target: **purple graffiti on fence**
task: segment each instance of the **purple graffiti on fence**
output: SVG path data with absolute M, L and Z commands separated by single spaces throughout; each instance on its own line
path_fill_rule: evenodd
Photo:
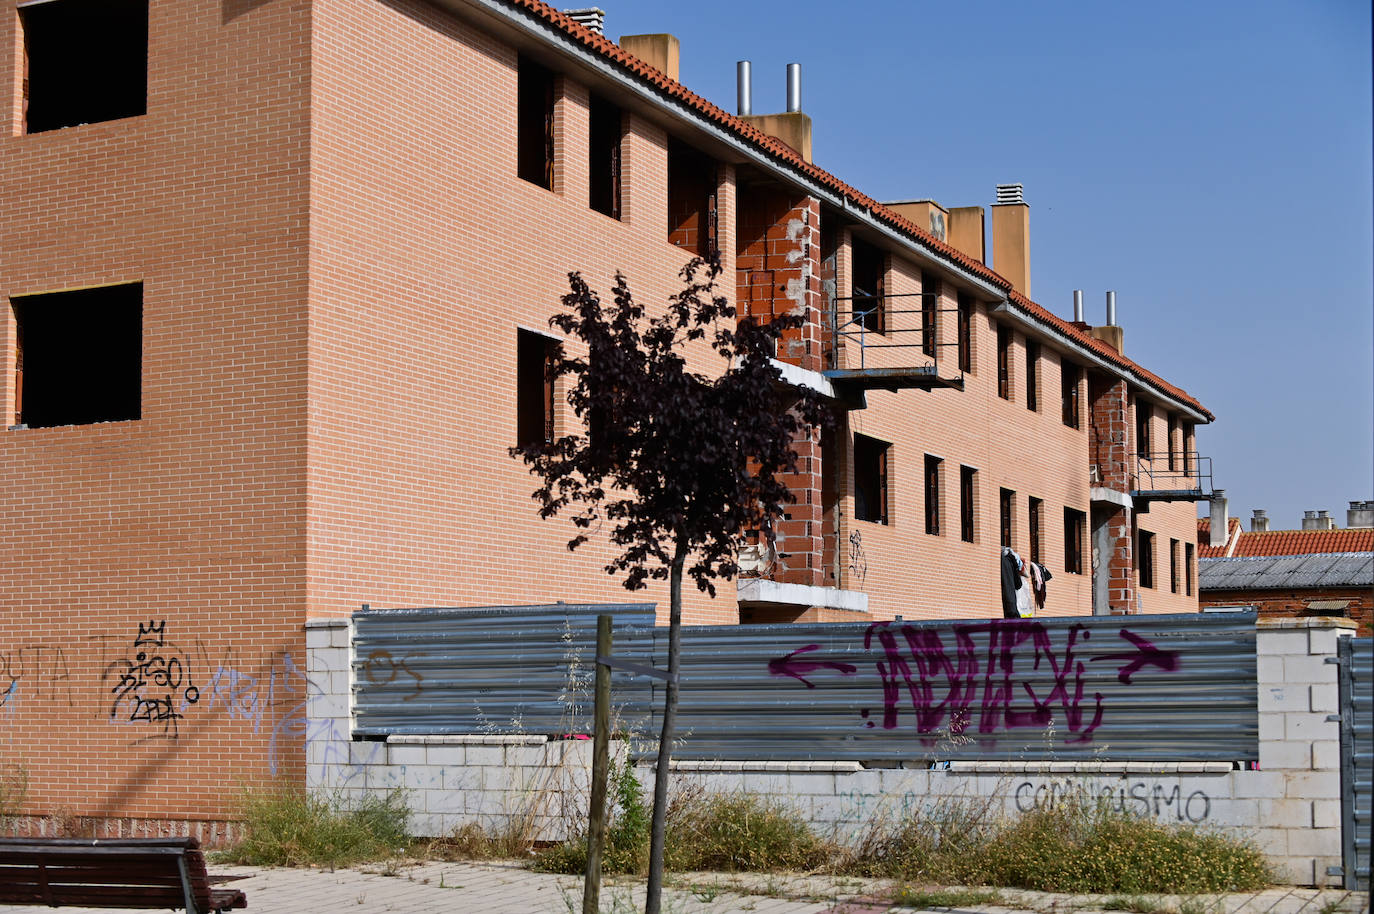
M 798 649 L 783 657 L 770 660 L 768 666 L 770 674 L 777 676 L 788 676 L 799 680 L 809 688 L 815 688 L 814 684 L 804 676 L 822 668 L 834 669 L 844 675 L 851 675 L 857 672 L 857 667 L 851 664 L 841 662 L 798 660 L 798 655 L 820 649 L 820 644 L 811 644 Z
M 1062 712 L 1068 733 L 1065 743 L 1088 743 L 1103 720 L 1104 704 L 1101 692 L 1085 693 L 1085 661 L 1119 661 L 1118 680 L 1125 683 L 1147 666 L 1170 672 L 1179 668 L 1178 652 L 1158 648 L 1148 640 L 1122 627 L 1116 633 L 1134 649 L 1081 657 L 1092 632 L 1086 625 L 1070 625 L 1062 651 L 1053 645 L 1049 628 L 1035 620 L 993 620 L 953 626 L 954 641 L 952 655 L 938 629 L 883 622 L 871 624 L 864 635 L 864 650 L 881 652 L 875 663 L 882 685 L 882 729 L 898 729 L 903 706 L 908 704 L 923 743 L 935 743 L 935 735 L 961 736 L 976 721 L 976 731 L 985 734 L 1020 728 L 1045 728 L 1054 718 L 1056 708 Z M 857 670 L 852 665 L 829 661 L 798 660 L 798 655 L 819 649 L 819 645 L 809 645 L 769 661 L 769 673 L 794 677 L 810 688 L 816 687 L 803 676 L 823 667 L 849 675 Z M 867 728 L 878 726 L 868 709 L 860 709 Z M 1028 677 L 1047 668 L 1048 687 L 1043 673 L 1036 677 L 1041 693 Z M 986 646 L 981 648 L 974 639 L 986 635 Z

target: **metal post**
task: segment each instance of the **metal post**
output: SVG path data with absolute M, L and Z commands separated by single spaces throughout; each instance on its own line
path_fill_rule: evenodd
M 791 113 L 801 111 L 801 65 L 797 63 L 788 63 L 786 69 L 786 112 Z
M 747 60 L 737 61 L 737 113 L 742 116 L 752 115 L 752 89 L 751 62 Z
M 601 614 L 597 620 L 597 659 L 595 670 L 593 765 L 589 817 L 587 865 L 584 888 L 583 914 L 598 914 L 601 868 L 606 832 L 606 818 L 605 814 L 609 761 L 610 668 L 607 664 L 612 652 L 611 615 Z

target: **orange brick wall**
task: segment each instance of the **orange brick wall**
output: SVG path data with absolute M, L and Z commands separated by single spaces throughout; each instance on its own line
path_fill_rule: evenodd
M 687 254 L 667 241 L 667 138 L 661 126 L 627 112 L 623 157 L 623 217 L 617 221 L 588 208 L 588 89 L 571 76 L 558 81 L 554 191 L 515 178 L 516 50 L 418 0 L 155 0 L 151 5 L 147 115 L 31 136 L 19 135 L 19 48 L 15 0 L 0 0 L 0 79 L 10 92 L 8 128 L 0 136 L 0 298 L 136 279 L 144 284 L 142 418 L 126 423 L 0 432 L 0 653 L 0 763 L 29 773 L 29 810 L 98 819 L 125 833 L 231 818 L 233 788 L 278 773 L 300 782 L 304 734 L 303 622 L 372 607 L 649 600 L 668 612 L 665 586 L 630 595 L 601 569 L 613 553 L 602 537 L 569 555 L 567 522 L 537 519 L 533 479 L 505 450 L 515 441 L 517 328 L 544 330 L 575 269 L 606 295 L 617 270 L 650 308 L 676 291 Z M 996 397 L 995 319 L 983 303 L 974 318 L 974 368 L 964 391 L 870 392 L 868 409 L 849 413 L 836 438 L 862 433 L 890 442 L 890 525 L 854 521 L 847 452 L 837 449 L 833 565 L 815 575 L 869 593 L 871 618 L 998 615 L 997 488 L 1016 490 L 1016 548 L 1027 553 L 1026 498 L 1044 499 L 1044 560 L 1055 573 L 1045 614 L 1090 612 L 1090 576 L 1062 573 L 1064 505 L 1088 512 L 1086 429 L 1065 429 L 1058 416 L 1059 354 L 1043 347 L 1040 409 L 1025 409 L 1022 333 L 1014 334 L 1013 400 Z M 727 292 L 736 282 L 736 171 L 722 163 L 716 195 Z M 923 533 L 923 454 L 945 458 L 941 536 Z M 687 622 L 735 622 L 735 588 L 727 583 L 714 600 L 687 588 Z M 958 467 L 979 469 L 977 543 L 959 541 Z M 15 324 L 9 307 L 0 309 L 0 408 L 13 417 Z M 1159 543 L 1194 537 L 1190 505 L 1154 508 Z M 920 265 L 892 258 L 888 291 L 920 292 Z M 849 294 L 847 230 L 836 259 L 839 294 Z M 1146 594 L 1147 612 L 1189 603 Z M 940 340 L 955 339 L 953 312 L 940 315 Z M 690 355 L 703 372 L 716 367 L 703 347 Z M 954 309 L 955 286 L 945 281 L 941 308 Z M 813 302 L 820 288 L 813 269 L 804 292 Z M 160 669 L 177 672 L 160 692 Z M 573 428 L 563 408 L 557 431 Z
M 29 810 L 50 814 L 105 817 L 126 833 L 230 816 L 228 798 L 240 782 L 303 770 L 303 701 L 305 549 L 307 202 L 309 4 L 302 2 L 183 0 L 151 3 L 147 114 L 28 136 L 19 134 L 19 47 L 16 0 L 0 0 L 0 81 L 12 100 L 0 139 L 0 334 L 6 365 L 0 385 L 0 506 L 0 763 L 27 771 Z M 144 282 L 142 419 L 89 426 L 14 431 L 14 327 L 10 296 L 133 280 Z
M 311 265 L 308 605 L 311 616 L 343 615 L 365 602 L 375 607 L 643 600 L 657 602 L 666 620 L 666 586 L 631 595 L 601 569 L 612 554 L 601 538 L 570 555 L 564 544 L 575 532 L 569 523 L 539 520 L 531 497 L 536 481 L 506 453 L 516 434 L 516 328 L 545 330 L 575 269 L 608 298 L 614 272 L 624 272 L 638 301 L 653 307 L 681 287 L 677 275 L 690 256 L 668 242 L 665 133 L 638 117 L 626 115 L 624 214 L 619 222 L 588 208 L 588 89 L 569 77 L 559 81 L 555 191 L 516 178 L 516 54 L 513 48 L 421 3 L 315 2 Z M 713 600 L 686 587 L 688 622 L 734 622 L 737 618 L 732 585 Z M 728 213 L 733 193 L 730 169 L 722 169 L 722 208 Z M 573 428 L 566 407 L 557 416 L 559 435 Z

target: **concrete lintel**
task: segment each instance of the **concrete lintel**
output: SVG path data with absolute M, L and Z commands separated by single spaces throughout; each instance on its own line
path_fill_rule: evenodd
M 864 592 L 827 587 L 777 582 L 763 578 L 747 578 L 739 580 L 737 588 L 738 602 L 742 604 L 765 604 L 831 608 L 868 613 L 868 595 Z
M 1129 509 L 1134 507 L 1132 498 L 1129 494 L 1105 487 L 1090 487 L 1090 502 L 1108 502 Z
M 323 618 L 321 619 L 313 619 L 305 621 L 305 627 L 307 630 L 320 629 L 328 629 L 345 628 L 349 627 L 351 620 L 347 618 Z
M 1355 620 L 1331 617 L 1301 618 L 1268 618 L 1262 617 L 1256 619 L 1256 628 L 1270 630 L 1293 629 L 1338 629 L 1354 631 L 1358 629 L 1358 624 Z
M 779 370 L 783 381 L 792 386 L 810 389 L 829 398 L 833 398 L 837 396 L 833 385 L 829 378 L 819 372 L 806 369 L 775 359 L 770 359 L 770 364 Z

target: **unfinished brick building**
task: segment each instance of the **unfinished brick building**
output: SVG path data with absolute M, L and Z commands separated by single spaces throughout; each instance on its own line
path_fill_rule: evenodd
M 777 354 L 789 381 L 826 390 L 841 421 L 826 438 L 803 443 L 797 502 L 774 550 L 747 549 L 748 576 L 715 597 L 688 595 L 688 622 L 999 615 L 998 553 L 1005 543 L 1054 570 L 1046 614 L 1196 611 L 1194 505 L 1207 487 L 1196 461 L 1193 427 L 1213 418 L 1198 401 L 1124 355 L 1121 328 L 1059 318 L 1030 299 L 1028 208 L 1012 188 L 990 213 L 996 272 L 986 264 L 983 208 L 944 209 L 928 201 L 884 206 L 811 163 L 805 115 L 731 116 L 677 84 L 675 40 L 649 35 L 615 42 L 533 0 L 0 0 L 0 81 L 9 91 L 8 126 L 0 140 L 0 407 L 8 418 L 0 438 L 0 641 L 5 659 L 2 762 L 28 779 L 28 813 L 88 817 L 101 829 L 222 829 L 236 783 L 304 772 L 304 625 L 358 608 L 610 601 L 626 594 L 604 571 L 606 544 L 567 553 L 567 528 L 537 519 L 527 471 L 506 454 L 511 443 L 568 431 L 575 420 L 542 378 L 549 323 L 573 269 L 604 291 L 621 270 L 641 302 L 666 301 L 691 256 L 719 251 L 744 312 L 802 311 L 808 322 Z

